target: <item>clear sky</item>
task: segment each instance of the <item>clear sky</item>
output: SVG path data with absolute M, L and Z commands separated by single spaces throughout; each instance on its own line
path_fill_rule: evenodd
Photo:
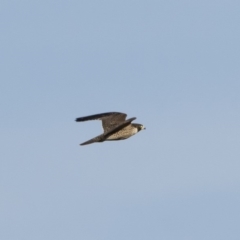
M 0 240 L 150 240 L 238 240 L 240 236 L 240 35 L 240 1 L 222 0 L 207 0 L 199 1 L 189 0 L 155 1 L 151 0 L 91 1 L 55 1 L 11 1 L 3 0 L 0 4 L 0 123 L 0 214 Z M 98 143 L 81 147 L 79 144 L 101 133 L 101 122 L 96 121 L 76 123 L 74 118 L 108 111 L 126 112 L 129 117 L 137 117 L 135 122 L 144 124 L 147 129 L 124 141 Z

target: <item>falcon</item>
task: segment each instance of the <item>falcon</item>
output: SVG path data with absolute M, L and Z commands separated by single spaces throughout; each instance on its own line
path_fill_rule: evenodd
M 76 122 L 82 122 L 90 120 L 100 120 L 102 121 L 102 125 L 104 132 L 100 135 L 97 136 L 87 141 L 80 144 L 80 145 L 84 145 L 91 144 L 97 142 L 101 142 L 113 140 L 123 140 L 128 138 L 134 135 L 140 131 L 147 128 L 145 128 L 142 124 L 135 123 L 131 123 L 136 119 L 136 117 L 130 118 L 126 120 L 127 114 L 119 112 L 106 112 L 108 113 L 103 113 L 82 117 L 76 118 Z

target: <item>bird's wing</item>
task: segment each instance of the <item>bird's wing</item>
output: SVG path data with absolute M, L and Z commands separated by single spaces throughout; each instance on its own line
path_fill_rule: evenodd
M 104 134 L 106 134 L 110 131 L 114 129 L 122 123 L 124 123 L 124 122 L 126 119 L 127 114 L 121 113 L 116 113 L 118 114 L 114 114 L 109 116 L 102 119 L 102 125 L 104 130 Z
M 103 113 L 91 115 L 83 117 L 76 118 L 76 121 L 79 122 L 91 120 L 102 120 L 102 119 L 118 115 L 121 115 L 124 121 L 127 115 L 125 113 L 117 112 L 105 112 L 107 113 Z
M 83 146 L 84 145 L 90 144 L 96 142 L 101 142 L 105 141 L 108 137 L 119 131 L 125 127 L 131 124 L 132 121 L 136 119 L 135 117 L 133 118 L 131 118 L 125 121 L 119 125 L 109 131 L 98 136 L 85 142 L 80 144 L 81 145 Z
M 104 131 L 104 133 L 106 133 L 117 126 L 121 123 L 125 121 L 127 114 L 119 112 L 108 112 L 106 113 L 102 113 L 88 116 L 77 118 L 76 121 L 79 122 L 91 120 L 102 120 L 102 124 Z
M 104 140 L 104 136 L 103 135 L 105 134 L 102 134 L 89 140 L 80 144 L 81 146 L 93 143 L 98 142 L 103 142 Z

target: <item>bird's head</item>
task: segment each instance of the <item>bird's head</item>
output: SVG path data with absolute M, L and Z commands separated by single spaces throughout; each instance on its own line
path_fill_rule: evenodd
M 137 131 L 145 130 L 146 129 L 142 124 L 138 124 L 134 123 L 133 125 L 139 130 Z

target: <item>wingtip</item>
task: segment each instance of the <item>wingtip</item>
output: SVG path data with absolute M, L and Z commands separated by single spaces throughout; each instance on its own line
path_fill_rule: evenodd
M 95 141 L 94 142 L 91 138 L 91 140 L 81 143 L 80 146 L 82 146 L 94 143 Z

